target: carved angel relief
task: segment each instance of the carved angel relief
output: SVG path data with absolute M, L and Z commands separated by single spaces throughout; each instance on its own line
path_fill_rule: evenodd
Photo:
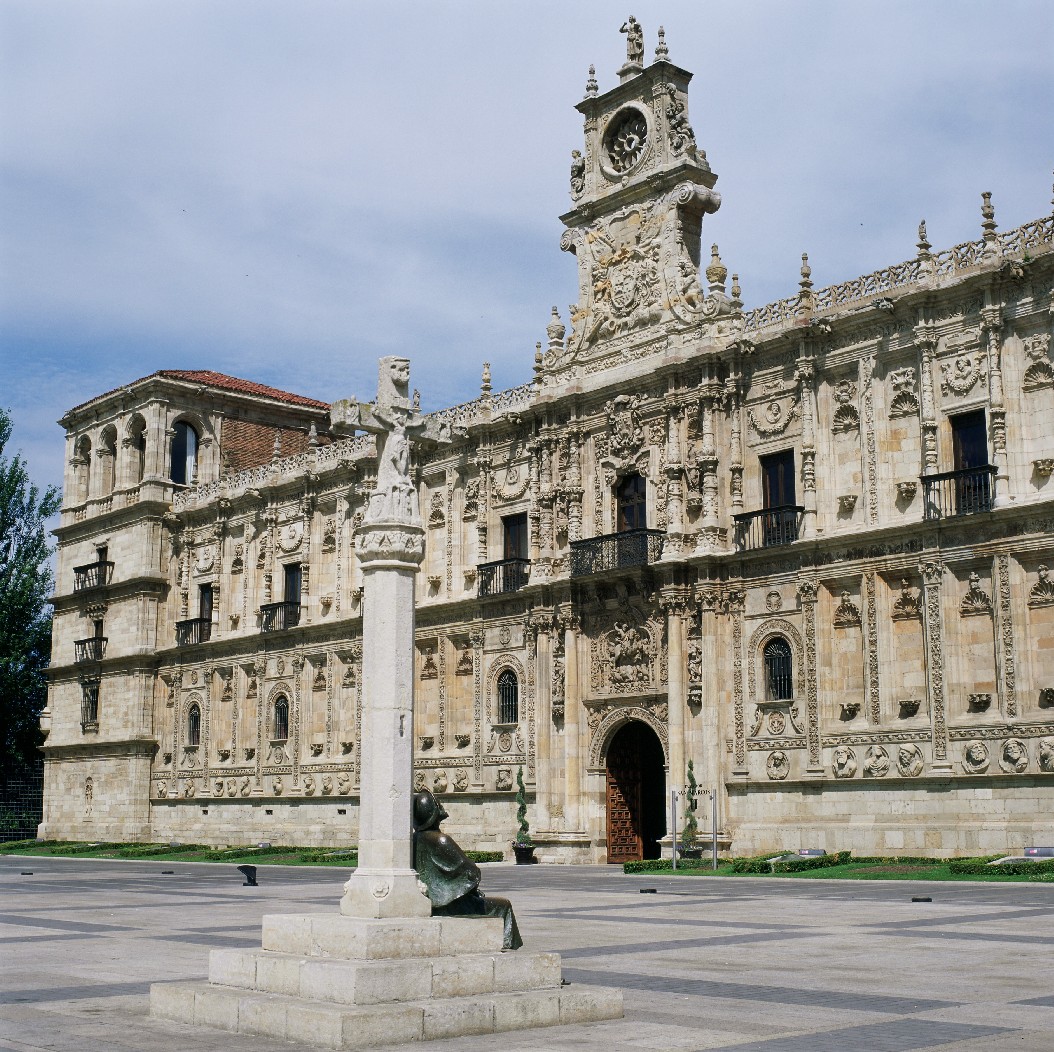
M 1029 363 L 1025 370 L 1022 381 L 1022 390 L 1031 391 L 1046 388 L 1054 384 L 1054 373 L 1049 356 L 1050 335 L 1043 333 L 1024 338 L 1022 342 L 1025 355 Z
M 917 375 L 915 369 L 910 367 L 892 370 L 889 375 L 889 380 L 893 393 L 889 406 L 889 416 L 892 418 L 917 414 L 919 410 L 919 400 L 917 392 Z

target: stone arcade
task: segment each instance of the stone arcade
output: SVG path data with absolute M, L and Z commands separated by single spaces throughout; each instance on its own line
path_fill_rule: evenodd
M 592 69 L 581 102 L 585 140 L 572 152 L 563 248 L 578 261 L 579 300 L 564 317 L 554 308 L 528 384 L 495 394 L 485 366 L 480 396 L 425 418 L 451 441 L 411 452 L 412 502 L 419 503 L 428 548 L 418 574 L 413 779 L 439 796 L 464 848 L 507 848 L 515 828 L 513 784 L 521 764 L 532 800 L 531 825 L 542 861 L 617 861 L 655 853 L 665 832 L 665 802 L 692 758 L 700 784 L 718 788 L 719 845 L 740 854 L 818 845 L 877 854 L 965 854 L 1013 850 L 1054 838 L 1054 368 L 1051 357 L 1054 221 L 1050 215 L 1000 233 L 991 194 L 982 195 L 979 238 L 934 251 L 923 222 L 912 258 L 872 274 L 817 290 L 803 256 L 798 290 L 784 300 L 747 310 L 739 283 L 701 230 L 721 201 L 688 106 L 689 72 L 671 62 L 662 33 L 648 64 L 639 24 L 626 22 L 628 56 L 615 86 L 602 93 Z M 370 495 L 386 468 L 371 436 L 343 437 L 330 428 L 330 405 L 210 372 L 163 371 L 93 399 L 64 416 L 69 466 L 60 528 L 43 836 L 72 838 L 348 844 L 367 831 L 358 811 L 364 733 L 363 572 L 353 554 L 369 531 Z

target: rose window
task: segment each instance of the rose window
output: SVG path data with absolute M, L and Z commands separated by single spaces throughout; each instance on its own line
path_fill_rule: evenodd
M 613 124 L 607 136 L 607 150 L 611 165 L 615 172 L 622 173 L 635 166 L 642 156 L 647 143 L 647 123 L 645 117 L 636 110 L 631 110 L 619 120 Z

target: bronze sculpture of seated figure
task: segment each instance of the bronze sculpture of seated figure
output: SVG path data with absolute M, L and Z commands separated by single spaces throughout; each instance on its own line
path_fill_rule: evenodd
M 413 799 L 414 844 L 414 865 L 432 903 L 432 915 L 500 917 L 504 925 L 503 949 L 518 949 L 522 943 L 511 904 L 507 899 L 483 895 L 479 890 L 480 871 L 451 837 L 440 831 L 439 824 L 450 816 L 430 792 L 416 793 Z

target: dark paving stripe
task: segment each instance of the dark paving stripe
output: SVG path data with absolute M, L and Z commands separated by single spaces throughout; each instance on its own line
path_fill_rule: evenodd
M 1011 1032 L 1011 1028 L 910 1019 L 905 1019 L 882 1023 L 789 1037 L 777 1037 L 754 1042 L 720 1046 L 724 1049 L 734 1049 L 738 1052 L 845 1052 L 850 1049 L 866 1050 L 870 1052 L 909 1052 L 947 1044 Z
M 741 921 L 722 921 L 699 917 L 685 917 L 681 915 L 666 917 L 639 915 L 633 917 L 631 923 L 680 927 L 729 928 L 737 929 L 745 933 L 753 931 L 797 931 L 806 930 L 800 925 L 770 924 L 761 922 Z M 568 919 L 571 923 L 581 920 L 594 922 L 627 923 L 623 916 L 606 913 L 579 913 Z M 539 910 L 530 912 L 530 916 L 560 919 L 565 915 L 561 911 Z
M 774 931 L 758 933 L 680 940 L 649 941 L 634 944 L 630 943 L 609 944 L 600 946 L 575 948 L 558 951 L 563 959 L 613 956 L 618 955 L 667 952 L 698 947 L 712 947 L 816 937 L 816 933 L 811 931 Z
M 1054 1007 L 1054 995 L 1046 995 L 1028 999 L 1012 1001 L 1011 1004 L 1044 1007 Z
M 0 991 L 0 1004 L 33 1004 L 42 1002 L 114 997 L 148 993 L 151 983 L 139 982 L 135 983 L 92 984 L 64 987 L 50 987 L 30 989 Z
M 261 944 L 261 935 L 257 929 L 253 929 L 255 934 L 242 937 L 230 935 L 219 935 L 208 932 L 177 934 L 159 934 L 151 932 L 142 933 L 137 941 L 157 941 L 196 945 L 205 945 L 232 949 L 259 948 Z
M 95 933 L 67 933 L 63 934 L 33 935 L 26 935 L 6 937 L 0 937 L 0 945 L 9 944 L 23 944 L 41 942 L 51 943 L 65 941 L 91 939 L 96 937 Z
M 910 929 L 883 930 L 882 935 L 894 937 L 914 937 L 930 940 L 1012 943 L 1050 945 L 1052 938 L 1048 935 L 1029 935 L 1006 932 L 1001 934 L 989 933 Z
M 133 927 L 122 925 L 103 924 L 84 921 L 80 922 L 43 918 L 29 918 L 16 914 L 0 914 L 0 924 L 6 924 L 19 927 L 41 928 L 83 933 L 128 932 L 138 930 Z
M 1026 919 L 1054 913 L 1054 907 L 1044 908 L 1017 909 L 1009 909 L 999 912 L 939 916 L 922 919 L 913 919 L 884 922 L 866 925 L 877 932 L 906 927 L 946 926 L 975 924 L 993 921 L 1000 922 L 1017 919 Z
M 842 1011 L 881 1012 L 899 1015 L 905 1015 L 958 1007 L 960 1002 L 870 994 L 861 994 L 831 990 L 818 990 L 745 984 L 641 974 L 629 974 L 564 968 L 564 976 L 573 982 L 577 981 L 590 985 L 610 985 L 662 993 L 670 993 L 828 1008 Z M 846 1044 L 845 1048 L 866 1047 Z

